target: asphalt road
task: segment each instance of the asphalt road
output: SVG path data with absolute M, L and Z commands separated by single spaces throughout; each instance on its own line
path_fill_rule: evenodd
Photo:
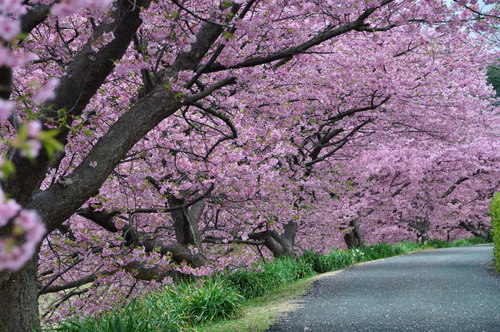
M 488 266 L 493 260 L 492 246 L 479 246 L 452 248 L 427 251 L 362 264 L 341 272 L 336 275 L 323 278 L 315 282 L 313 290 L 303 297 L 303 307 L 281 318 L 278 323 L 269 328 L 268 332 L 323 331 L 449 331 L 453 332 L 470 331 L 478 332 L 485 331 L 500 332 L 500 276 L 494 274 Z

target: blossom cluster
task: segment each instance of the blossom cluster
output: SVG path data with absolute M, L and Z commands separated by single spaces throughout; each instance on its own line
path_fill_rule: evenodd
M 152 95 L 169 92 L 185 104 L 137 141 L 85 205 L 49 235 L 40 252 L 41 280 L 41 285 L 67 287 L 84 279 L 95 284 L 78 297 L 68 298 L 64 292 L 49 297 L 58 311 L 47 313 L 46 319 L 55 321 L 78 310 L 91 314 L 117 302 L 169 282 L 166 272 L 200 275 L 243 267 L 272 254 L 258 234 L 282 235 L 288 222 L 297 224 L 296 246 L 325 252 L 333 247 L 346 247 L 345 237 L 357 224 L 368 243 L 418 238 L 423 231 L 416 229 L 428 222 L 426 233 L 442 237 L 457 237 L 459 221 L 470 220 L 485 226 L 485 204 L 497 173 L 491 165 L 499 148 L 492 145 L 495 117 L 489 117 L 491 91 L 482 72 L 491 60 L 481 34 L 474 36 L 453 23 L 470 18 L 473 13 L 464 9 L 457 21 L 458 8 L 448 9 L 444 2 L 397 2 L 399 6 L 380 6 L 369 19 L 370 25 L 315 46 L 305 53 L 254 67 L 251 63 L 292 51 L 315 36 L 320 37 L 353 20 L 367 8 L 379 7 L 379 1 L 350 0 L 328 1 L 305 1 L 299 0 L 254 2 L 247 18 L 230 20 L 229 7 L 221 11 L 217 1 L 183 1 L 184 12 L 173 1 L 159 0 L 141 9 L 141 25 L 123 56 L 113 60 L 115 67 L 77 107 L 72 97 L 61 111 L 60 123 L 70 132 L 62 159 L 41 178 L 43 191 L 61 185 L 63 178 L 79 169 L 92 169 L 96 177 L 105 173 L 106 161 L 87 158 L 114 125 Z M 95 27 L 118 17 L 98 12 L 107 9 L 112 1 L 68 0 L 46 2 L 52 4 L 52 15 L 21 44 L 21 48 L 39 55 L 41 60 L 16 70 L 16 92 L 35 112 L 54 96 L 57 82 L 53 77 L 62 77 L 66 88 L 75 77 L 83 84 L 95 84 L 86 74 L 94 69 L 90 63 L 82 73 L 72 66 L 89 44 L 93 52 L 115 49 L 114 37 L 121 38 L 122 30 L 101 34 Z M 34 213 L 25 213 L 11 201 L 5 201 L 5 213 L 3 251 L 10 268 L 19 268 L 36 241 L 27 241 L 42 233 Z M 194 74 L 191 69 L 175 72 L 179 58 L 205 48 L 201 27 L 209 14 L 229 29 L 214 42 L 196 68 L 217 57 L 212 70 L 206 70 L 192 87 L 188 87 Z M 16 146 L 26 148 L 25 156 L 36 157 L 43 134 L 40 122 L 25 123 L 25 136 Z M 202 265 L 175 262 L 172 251 L 188 242 L 192 245 L 186 257 L 199 256 Z M 204 204 L 199 216 L 194 205 L 182 210 L 190 227 L 178 227 L 183 221 L 165 209 L 194 201 Z M 189 96 L 204 94 L 230 74 L 238 83 L 215 91 L 191 106 Z M 5 120 L 14 112 L 30 108 L 0 99 L 0 120 Z M 463 176 L 469 179 L 445 198 L 444 194 Z M 11 30 L 19 31 L 15 24 L 5 30 L 3 38 L 15 38 Z M 153 113 L 165 103 L 150 104 L 148 111 Z M 14 22 L 19 13 L 9 13 L 5 19 Z M 129 1 L 130 9 L 138 9 L 137 1 Z M 479 192 L 482 196 L 469 205 L 471 198 Z M 129 128 L 142 126 L 138 120 Z M 7 65 L 14 67 L 14 56 Z
M 0 187 L 0 227 L 6 230 L 9 235 L 7 236 L 0 235 L 0 270 L 18 270 L 30 259 L 35 251 L 37 246 L 45 235 L 46 230 L 44 225 L 38 214 L 34 211 L 22 209 L 21 206 L 11 199 L 6 199 L 4 194 Z
M 0 189 L 0 270 L 18 270 L 30 259 L 45 234 L 45 227 L 41 219 L 35 211 L 25 210 L 13 199 L 6 199 L 4 192 Z M 33 54 L 15 54 L 11 44 L 21 33 L 21 24 L 20 17 L 27 12 L 24 2 L 20 0 L 6 0 L 0 2 L 0 66 L 15 69 L 34 59 Z M 40 141 L 41 123 L 35 119 L 27 122 L 18 135 L 8 144 L 21 149 L 21 155 L 33 158 L 37 156 L 42 146 Z M 15 102 L 0 98 L 0 121 L 4 121 L 13 115 L 16 107 Z M 40 102 L 51 96 L 54 85 L 50 86 L 37 97 Z M 8 162 L 1 159 L 0 164 L 2 168 L 2 177 L 8 176 L 3 171 Z
M 83 9 L 86 9 L 98 11 L 103 11 L 108 9 L 113 0 L 66 0 L 58 3 L 54 4 L 52 8 L 51 13 L 56 16 L 61 17 L 70 15 Z

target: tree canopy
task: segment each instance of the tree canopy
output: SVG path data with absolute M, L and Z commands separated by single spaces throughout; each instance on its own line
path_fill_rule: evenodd
M 55 293 L 55 301 L 43 305 L 42 316 L 49 324 L 75 312 L 92 314 L 126 298 L 159 287 L 182 274 L 202 275 L 249 264 L 260 257 L 293 255 L 303 249 L 327 250 L 333 246 L 351 246 L 408 239 L 453 238 L 469 233 L 487 238 L 490 226 L 487 214 L 489 201 L 499 186 L 499 114 L 486 70 L 499 57 L 489 36 L 496 31 L 499 5 L 483 7 L 476 1 L 333 0 L 329 1 L 268 0 L 200 1 L 194 0 L 34 1 L 0 1 L 0 115 L 2 135 L 2 190 L 0 209 L 0 297 L 12 305 L 0 311 L 0 323 L 26 332 L 39 325 L 37 297 Z M 490 83 L 495 84 L 495 67 L 490 67 Z

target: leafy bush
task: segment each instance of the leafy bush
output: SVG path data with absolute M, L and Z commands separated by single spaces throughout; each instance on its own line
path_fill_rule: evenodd
M 491 223 L 493 228 L 493 236 L 494 248 L 495 262 L 496 270 L 500 273 L 500 193 L 496 193 L 493 198 L 490 207 L 490 212 L 492 219 Z

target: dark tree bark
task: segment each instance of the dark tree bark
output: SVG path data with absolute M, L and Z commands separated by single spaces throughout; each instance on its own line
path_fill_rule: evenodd
M 272 253 L 274 257 L 291 257 L 295 256 L 295 252 L 294 247 L 297 228 L 297 224 L 294 222 L 290 222 L 284 225 L 284 232 L 280 234 L 276 231 L 270 231 L 258 232 L 249 234 L 250 239 L 259 241 L 264 241 L 264 246 L 269 249 Z
M 419 243 L 423 243 L 429 240 L 429 236 L 428 233 L 430 224 L 430 220 L 426 217 L 422 218 L 418 218 L 414 221 L 408 220 L 402 220 L 405 222 L 413 229 L 416 231 L 417 235 L 417 242 Z
M 134 145 L 160 122 L 173 114 L 182 107 L 199 101 L 225 86 L 236 83 L 234 76 L 217 82 L 198 93 L 180 100 L 176 92 L 165 89 L 164 85 L 177 76 L 180 71 L 205 68 L 204 73 L 228 69 L 217 64 L 201 64 L 203 59 L 224 30 L 223 26 L 206 22 L 199 30 L 189 52 L 180 53 L 172 65 L 157 74 L 159 83 L 127 110 L 98 141 L 72 173 L 60 180 L 44 191 L 40 191 L 39 187 L 51 162 L 47 154 L 42 150 L 35 162 L 27 161 L 17 150 L 10 150 L 8 157 L 16 166 L 16 173 L 2 185 L 5 192 L 23 206 L 37 211 L 46 224 L 48 233 L 58 228 L 75 213 L 90 198 L 96 195 L 107 178 Z M 148 8 L 152 0 L 117 0 L 115 4 L 116 12 L 109 16 L 116 21 L 99 25 L 90 40 L 78 53 L 67 67 L 66 75 L 62 77 L 56 91 L 56 97 L 46 103 L 39 116 L 42 123 L 63 121 L 67 114 L 59 114 L 62 109 L 72 113 L 60 130 L 57 139 L 65 146 L 72 119 L 82 114 L 89 102 L 113 70 L 115 62 L 122 58 L 141 24 L 140 12 Z M 2 306 L 0 313 L 4 330 L 25 332 L 39 329 L 36 295 L 36 260 L 15 273 L 0 271 L 0 299 Z M 306 42 L 274 53 L 268 56 L 248 59 L 234 67 L 238 68 L 256 66 L 292 57 L 305 51 L 323 42 L 351 31 L 369 31 L 365 21 L 379 8 L 394 0 L 382 0 L 378 6 L 367 9 L 355 20 L 333 29 L 328 27 Z M 260 234 L 266 239 L 268 248 L 277 256 L 292 256 L 296 225 L 290 222 L 282 235 L 271 231 Z M 35 5 L 32 11 L 23 18 L 23 29 L 28 32 L 45 19 L 49 9 L 43 5 Z M 191 233 L 181 241 L 195 244 L 199 242 L 193 220 L 189 221 L 189 212 L 185 211 L 188 219 L 179 221 L 186 216 L 175 217 L 179 229 L 185 228 Z M 92 52 L 91 41 L 112 30 L 115 38 L 98 52 Z M 3 95 L 11 94 L 6 78 L 0 82 Z M 185 257 L 186 252 L 179 249 L 180 257 Z
M 198 223 L 205 207 L 205 200 L 198 201 L 188 208 L 183 207 L 186 203 L 184 199 L 179 199 L 171 197 L 169 201 L 173 221 L 176 243 L 164 244 L 166 239 L 157 239 L 149 234 L 143 233 L 127 225 L 122 229 L 118 229 L 113 220 L 121 211 L 95 211 L 90 207 L 79 210 L 78 214 L 92 221 L 112 233 L 121 232 L 127 246 L 143 246 L 146 252 L 151 252 L 155 251 L 164 255 L 171 254 L 173 259 L 177 263 L 185 262 L 192 267 L 200 267 L 204 265 L 205 260 Z M 161 267 L 146 270 L 142 275 L 147 275 L 146 279 L 137 274 L 137 278 L 143 280 L 150 280 L 155 279 L 151 276 L 153 271 L 159 271 Z M 142 262 L 134 262 L 127 268 L 138 270 Z M 190 247 L 198 248 L 198 253 L 192 253 Z
M 491 236 L 490 235 L 490 229 L 479 226 L 475 226 L 474 224 L 461 221 L 458 225 L 471 233 L 475 236 L 483 238 L 486 242 L 491 242 L 492 240 Z
M 38 313 L 37 266 L 37 254 L 33 259 L 26 264 L 20 271 L 0 274 L 0 332 L 29 332 L 38 331 L 40 324 Z
M 199 227 L 199 220 L 205 207 L 205 200 L 200 200 L 194 204 L 189 208 L 184 208 L 172 211 L 171 213 L 174 223 L 174 227 L 177 244 L 177 249 L 173 257 L 178 263 L 183 260 L 193 267 L 199 267 L 204 265 L 206 259 L 204 255 Z M 184 205 L 186 203 L 184 199 L 180 199 L 173 197 L 169 197 L 169 203 L 171 207 Z M 192 255 L 189 245 L 198 249 L 198 253 Z M 180 253 L 181 251 L 189 254 L 183 257 L 179 255 L 176 258 L 176 252 Z
M 344 240 L 348 249 L 354 248 L 361 247 L 365 246 L 364 237 L 357 222 L 354 220 L 352 220 L 349 225 L 352 228 L 351 231 L 344 235 Z
M 133 11 L 129 0 L 120 0 L 117 5 L 117 11 L 114 16 L 119 18 L 114 22 L 100 26 L 93 37 L 97 37 L 104 32 L 113 30 L 116 37 L 111 43 L 96 54 L 91 54 L 90 41 L 80 51 L 69 66 L 66 76 L 61 79 L 60 84 L 56 91 L 56 97 L 47 104 L 44 111 L 41 115 L 43 124 L 45 119 L 58 119 L 57 111 L 61 109 L 72 110 L 76 116 L 80 114 L 114 67 L 114 61 L 121 58 L 127 49 L 135 33 L 141 24 L 140 10 L 149 6 L 150 0 L 139 0 Z M 0 296 L 2 327 L 5 331 L 32 331 L 40 329 L 37 299 L 38 291 L 36 285 L 36 263 L 29 263 L 23 269 L 15 273 L 0 270 Z M 33 195 L 38 189 L 50 162 L 48 155 L 42 150 L 35 163 L 29 161 L 20 154 L 18 150 L 14 149 L 8 152 L 8 158 L 12 160 L 16 168 L 16 173 L 12 176 L 2 185 L 5 192 L 24 206 L 28 206 L 33 200 Z M 48 12 L 48 8 L 43 6 L 35 6 L 33 11 L 29 12 L 22 20 L 23 28 L 27 33 L 44 20 Z M 45 222 L 50 221 L 43 211 L 57 208 L 52 204 L 64 196 L 58 196 L 51 193 L 51 202 L 44 206 L 30 207 L 37 210 Z M 49 232 L 60 225 L 67 217 L 63 217 L 68 210 L 52 211 L 64 218 L 57 220 L 52 229 L 50 223 L 47 224 Z M 69 131 L 62 127 L 58 138 L 64 145 Z M 4 78 L 1 83 L 4 97 L 11 92 L 3 85 L 7 83 Z M 91 196 L 85 197 L 86 193 L 82 191 L 83 195 L 80 205 Z M 82 77 L 90 77 L 93 79 L 82 79 Z M 77 207 L 71 214 L 77 211 Z M 94 192 L 99 189 L 95 187 Z

